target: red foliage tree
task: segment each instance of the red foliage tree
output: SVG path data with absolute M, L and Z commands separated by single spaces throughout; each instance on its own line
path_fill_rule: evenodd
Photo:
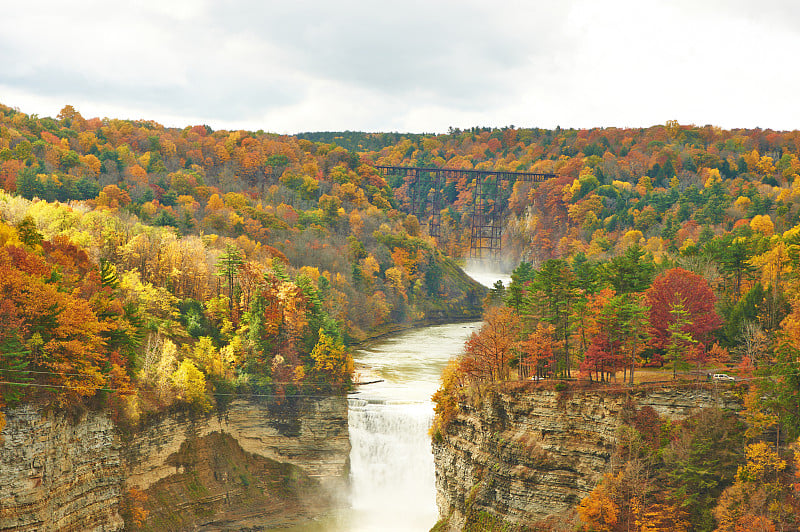
M 688 313 L 689 321 L 683 332 L 691 334 L 692 338 L 705 345 L 711 340 L 711 332 L 719 328 L 723 322 L 714 310 L 715 297 L 707 281 L 699 275 L 680 268 L 674 268 L 659 275 L 645 293 L 646 302 L 650 309 L 651 345 L 658 349 L 666 349 L 670 336 L 668 329 L 673 319 L 670 310 L 674 304 L 681 302 Z
M 588 374 L 590 378 L 593 372 L 596 376 L 596 380 L 600 381 L 604 381 L 611 375 L 624 365 L 623 354 L 619 341 L 609 341 L 607 334 L 599 333 L 593 337 L 591 342 L 580 365 L 580 369 L 581 373 Z

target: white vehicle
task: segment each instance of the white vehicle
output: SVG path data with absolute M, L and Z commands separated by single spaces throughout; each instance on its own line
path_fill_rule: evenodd
M 731 381 L 735 381 L 735 378 L 726 374 L 713 374 L 712 377 L 713 380 Z

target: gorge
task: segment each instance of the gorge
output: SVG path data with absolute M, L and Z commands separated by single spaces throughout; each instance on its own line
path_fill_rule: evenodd
M 608 467 L 622 411 L 632 404 L 651 407 L 662 416 L 678 420 L 703 407 L 739 408 L 738 398 L 723 390 L 683 387 L 631 391 L 597 390 L 556 391 L 535 386 L 488 395 L 479 406 L 460 405 L 460 412 L 446 433 L 434 441 L 431 457 L 428 430 L 432 413 L 430 397 L 437 386 L 442 366 L 478 323 L 461 323 L 412 330 L 373 343 L 359 351 L 356 361 L 382 382 L 367 385 L 349 398 L 307 399 L 280 409 L 255 401 L 234 400 L 222 415 L 192 416 L 177 412 L 144 422 L 139 430 L 123 434 L 107 415 L 88 412 L 78 420 L 28 406 L 7 412 L 0 469 L 0 530 L 120 530 L 143 510 L 141 529 L 239 530 L 245 527 L 280 530 L 309 531 L 428 530 L 441 518 L 447 530 L 461 530 L 468 516 L 480 511 L 509 524 L 549 523 L 568 517 L 576 504 L 591 491 Z
M 189 528 L 234 530 L 257 526 L 267 529 L 295 525 L 289 530 L 428 530 L 437 520 L 434 474 L 428 429 L 433 412 L 430 397 L 438 386 L 442 368 L 479 324 L 466 322 L 413 329 L 367 344 L 356 353 L 356 361 L 375 383 L 363 386 L 348 398 L 308 398 L 279 408 L 265 400 L 235 400 L 220 414 L 198 416 L 185 412 L 166 413 L 144 422 L 136 430 L 125 430 L 104 413 L 87 412 L 77 418 L 29 405 L 8 411 L 0 455 L 0 530 L 120 530 L 144 511 L 140 528 L 170 530 Z

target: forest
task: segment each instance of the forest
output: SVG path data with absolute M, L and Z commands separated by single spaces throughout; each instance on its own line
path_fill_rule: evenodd
M 702 431 L 711 421 L 699 418 L 673 425 L 648 411 L 630 411 L 615 470 L 579 508 L 586 530 L 651 530 L 644 523 L 660 523 L 675 530 L 776 530 L 797 527 L 799 481 L 796 452 L 800 426 L 800 204 L 800 133 L 668 123 L 635 129 L 452 128 L 445 134 L 334 132 L 290 136 L 248 131 L 215 131 L 204 124 L 170 129 L 152 121 L 86 118 L 67 104 L 55 118 L 30 115 L 0 104 L 0 394 L 5 405 L 43 398 L 65 406 L 102 404 L 128 420 L 178 404 L 205 412 L 238 394 L 262 394 L 281 399 L 315 393 L 344 393 L 352 381 L 352 343 L 392 329 L 429 320 L 478 316 L 485 309 L 485 324 L 448 368 L 437 396 L 435 431 L 444 430 L 457 405 L 490 387 L 523 380 L 544 385 L 638 385 L 646 376 L 698 382 L 711 371 L 735 376 L 725 384 L 743 397 L 742 416 L 714 418 L 720 434 Z M 484 291 L 458 268 L 469 249 L 476 182 L 452 179 L 433 191 L 430 182 L 377 172 L 376 165 L 551 173 L 558 176 L 543 183 L 493 181 L 489 211 L 503 215 L 503 262 L 514 268 L 511 284 Z M 408 214 L 411 196 L 444 197 L 437 237 L 428 235 L 426 213 Z
M 63 407 L 107 406 L 123 421 L 134 422 L 142 416 L 181 404 L 201 412 L 220 407 L 236 395 L 257 395 L 281 401 L 312 394 L 346 393 L 353 378 L 352 344 L 367 337 L 425 321 L 480 316 L 484 288 L 467 277 L 420 228 L 419 220 L 400 211 L 392 191 L 380 175 L 356 154 L 332 145 L 261 133 L 213 132 L 204 125 L 171 130 L 152 122 L 84 118 L 69 105 L 54 119 L 29 116 L 5 106 L 0 107 L 0 376 L 1 401 L 10 407 L 26 400 L 54 401 Z

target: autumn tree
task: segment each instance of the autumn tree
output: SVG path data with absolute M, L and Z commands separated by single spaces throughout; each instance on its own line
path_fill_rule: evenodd
M 532 376 L 539 378 L 543 378 L 548 376 L 549 370 L 552 366 L 554 350 L 558 348 L 554 338 L 555 332 L 555 327 L 550 324 L 539 323 L 534 331 L 528 333 L 527 337 L 520 341 L 518 345 L 519 354 L 517 363 L 518 367 L 518 378 L 523 379 Z
M 131 202 L 130 196 L 126 190 L 121 189 L 115 185 L 107 185 L 99 194 L 97 198 L 97 207 L 105 207 L 112 210 L 118 209 L 127 205 Z
M 585 498 L 579 504 L 577 510 L 585 530 L 612 532 L 619 530 L 620 510 L 617 500 L 618 496 L 617 478 L 613 475 L 607 474 L 598 486 Z
M 318 335 L 319 339 L 311 353 L 311 357 L 314 361 L 313 374 L 320 382 L 334 387 L 340 390 L 350 382 L 353 370 L 353 361 L 350 352 L 344 345 L 341 338 L 334 338 L 326 334 L 324 330 L 320 329 Z
M 620 365 L 619 354 L 619 349 L 615 346 L 605 333 L 598 333 L 593 336 L 581 362 L 579 368 L 581 372 L 589 375 L 590 379 L 593 371 L 598 381 L 606 381 L 606 376 L 615 372 Z
M 790 503 L 790 484 L 787 480 L 787 462 L 782 458 L 765 442 L 757 442 L 746 446 L 746 464 L 738 469 L 735 483 L 724 491 L 714 510 L 720 532 L 733 532 L 741 530 L 773 530 L 784 529 L 788 526 L 796 526 L 796 515 Z
M 631 385 L 634 381 L 634 369 L 636 365 L 637 357 L 646 345 L 648 324 L 647 315 L 647 308 L 637 295 L 628 293 L 614 296 L 606 299 L 604 304 L 590 320 L 595 322 L 592 339 L 581 366 L 583 370 L 594 370 L 602 381 L 604 372 L 614 373 L 621 368 L 625 371 L 624 377 L 629 376 Z
M 206 393 L 206 381 L 205 376 L 190 359 L 184 359 L 179 365 L 177 370 L 172 374 L 171 378 L 181 397 L 195 408 L 202 412 L 207 412 L 213 407 Z
M 50 384 L 61 402 L 66 402 L 93 395 L 108 382 L 104 371 L 107 366 L 109 356 L 103 336 L 109 329 L 109 324 L 99 319 L 90 301 L 81 297 L 81 281 L 68 277 L 62 280 L 63 286 L 52 282 L 54 269 L 39 256 L 19 247 L 6 246 L 0 249 L 0 322 L 3 326 L 0 332 L 0 342 L 12 349 L 3 358 L 6 369 L 21 369 L 25 362 L 18 357 L 22 353 L 30 369 L 42 372 L 43 384 Z M 76 282 L 77 286 L 70 286 L 70 281 Z
M 508 379 L 510 368 L 509 364 L 515 354 L 516 343 L 519 332 L 519 319 L 512 309 L 505 307 L 491 307 L 484 316 L 484 322 L 479 331 L 473 333 L 466 343 L 463 358 L 469 375 L 477 381 L 488 382 L 494 382 Z
M 710 344 L 712 332 L 719 328 L 722 323 L 714 308 L 715 297 L 708 283 L 698 275 L 680 268 L 673 268 L 659 275 L 645 293 L 645 300 L 650 309 L 649 314 L 650 329 L 652 334 L 651 345 L 663 353 L 670 345 L 677 350 L 677 344 L 671 344 L 680 334 L 685 333 L 693 339 L 705 346 Z M 679 332 L 673 325 L 679 316 L 686 322 Z M 673 311 L 682 305 L 681 311 Z

